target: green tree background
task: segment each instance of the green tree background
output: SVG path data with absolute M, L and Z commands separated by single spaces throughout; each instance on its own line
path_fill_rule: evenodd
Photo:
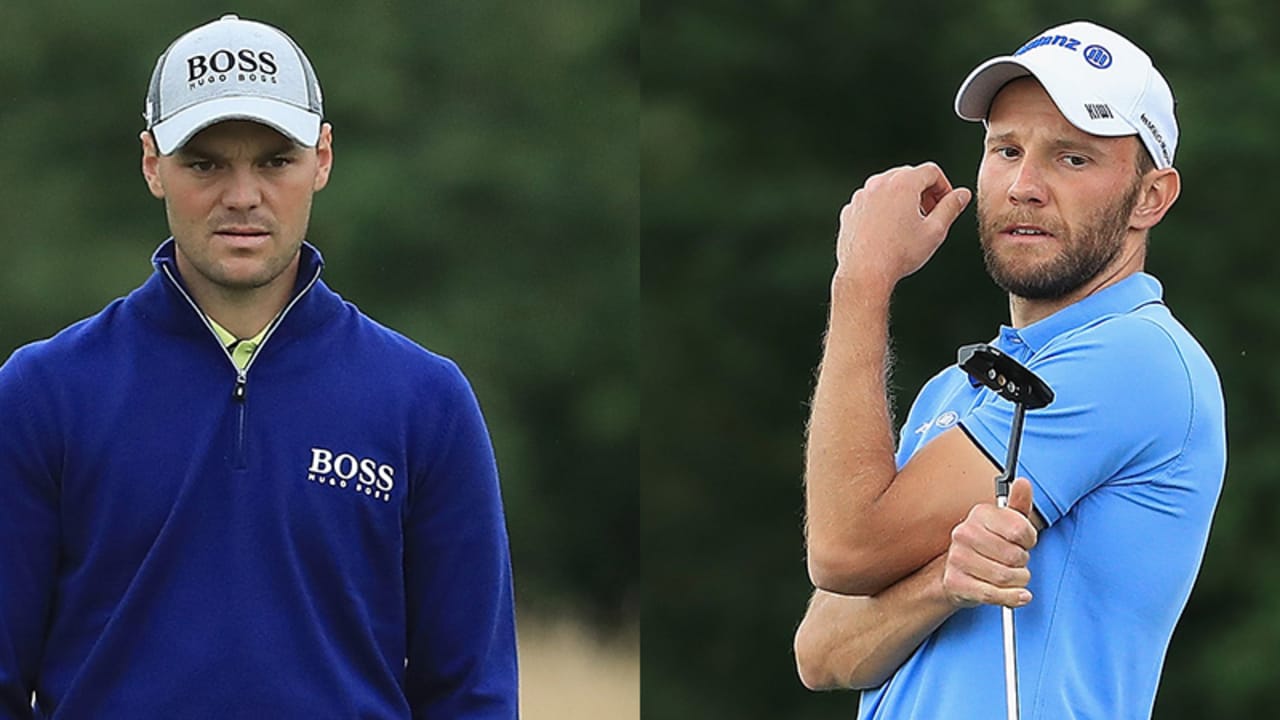
M 0 359 L 21 344 L 50 335 L 132 289 L 150 273 L 149 254 L 168 234 L 162 205 L 148 194 L 139 173 L 139 136 L 146 85 L 158 54 L 182 32 L 231 11 L 283 27 L 308 51 L 321 81 L 335 140 L 335 168 L 330 185 L 316 199 L 309 237 L 327 257 L 326 282 L 376 318 L 459 362 L 472 380 L 489 421 L 502 473 L 521 610 L 584 619 L 605 633 L 633 626 L 639 614 L 637 341 L 639 312 L 638 179 L 638 4 L 582 0 L 352 3 L 329 1 L 266 0 L 235 5 L 197 0 L 1 2 L 0 13 Z
M 1167 302 L 1217 361 L 1228 399 L 1230 464 L 1202 572 L 1169 651 L 1155 711 L 1155 718 L 1272 717 L 1280 644 L 1280 539 L 1270 518 L 1280 504 L 1274 479 L 1280 458 L 1274 439 L 1280 381 L 1274 358 L 1280 326 L 1274 278 L 1280 257 L 1273 228 L 1277 121 L 1280 116 L 1280 12 L 1274 4 L 1244 0 L 1088 0 L 1067 4 L 981 0 L 953 3 L 644 0 L 642 30 L 642 65 L 643 429 L 644 656 L 642 694 L 646 718 L 852 718 L 857 701 L 854 693 L 810 694 L 796 680 L 790 642 L 809 593 L 802 540 L 803 431 L 824 325 L 839 208 L 866 177 L 888 167 L 935 159 L 957 184 L 973 187 L 982 129 L 954 117 L 953 95 L 968 72 L 985 58 L 1012 51 L 1042 29 L 1083 16 L 1113 27 L 1143 45 L 1175 88 L 1182 133 L 1177 160 L 1184 182 L 1182 198 L 1153 236 L 1148 268 L 1164 282 Z M 951 360 L 958 345 L 991 338 L 1008 313 L 1004 296 L 984 275 L 970 208 L 930 264 L 900 285 L 893 309 L 897 365 L 892 388 L 902 413 L 924 380 Z

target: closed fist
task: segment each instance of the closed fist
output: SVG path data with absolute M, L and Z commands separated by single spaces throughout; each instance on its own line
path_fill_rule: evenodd
M 842 209 L 837 244 L 837 274 L 847 274 L 856 270 L 868 272 L 892 284 L 921 268 L 941 244 L 952 224 L 971 200 L 972 192 L 965 188 L 953 188 L 938 165 L 931 163 L 894 168 L 870 177 Z

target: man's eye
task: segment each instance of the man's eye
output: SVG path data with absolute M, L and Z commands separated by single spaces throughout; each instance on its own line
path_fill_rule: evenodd
M 266 166 L 273 168 L 282 168 L 292 164 L 292 159 L 284 156 L 276 156 L 267 161 Z
M 1019 154 L 1017 149 L 1012 147 L 1004 146 L 996 149 L 996 154 L 1003 158 L 1010 159 L 1018 157 Z
M 1087 164 L 1088 160 L 1084 157 L 1079 155 L 1069 155 L 1064 157 L 1064 160 L 1067 164 L 1073 167 L 1081 167 Z
M 187 167 L 199 173 L 205 173 L 210 172 L 216 167 L 212 161 L 204 160 L 197 160 L 189 163 Z

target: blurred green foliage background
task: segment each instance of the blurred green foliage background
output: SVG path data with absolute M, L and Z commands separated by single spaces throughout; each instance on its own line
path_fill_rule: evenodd
M 177 35 L 229 11 L 284 27 L 308 53 L 320 78 L 336 147 L 333 180 L 316 199 L 309 237 L 327 257 L 326 282 L 372 316 L 459 362 L 475 386 L 495 441 L 508 513 L 521 610 L 585 619 L 603 632 L 633 625 L 639 612 L 637 343 L 639 311 L 638 178 L 638 4 L 587 0 L 349 3 L 328 1 L 268 0 L 237 5 L 197 0 L 149 0 L 103 3 L 57 0 L 42 3 L 2 0 L 0 12 L 0 358 L 24 342 L 49 335 L 131 290 L 150 273 L 149 254 L 168 234 L 162 205 L 148 194 L 139 171 L 141 115 L 147 83 L 157 57 Z
M 1280 541 L 1273 515 L 1280 505 L 1276 351 L 1280 328 L 1276 286 L 1275 175 L 1280 107 L 1280 5 L 1250 0 L 1083 0 L 1069 4 L 979 0 L 968 2 L 643 0 L 642 65 L 643 429 L 644 656 L 642 694 L 646 718 L 805 719 L 854 717 L 856 694 L 808 694 L 795 677 L 790 642 L 809 595 L 802 538 L 803 431 L 824 329 L 839 209 L 866 177 L 889 167 L 934 159 L 956 184 L 973 187 L 983 129 L 953 116 L 953 96 L 967 73 L 986 58 L 1012 51 L 1047 27 L 1084 17 L 1115 28 L 1146 49 L 1173 85 L 1182 131 L 1176 163 L 1183 175 L 1183 195 L 1152 237 L 1148 268 L 1164 282 L 1168 304 L 1215 358 L 1224 383 L 1229 414 L 1230 466 L 1201 575 L 1170 648 L 1155 710 L 1156 719 L 1272 717 L 1280 651 Z M 973 210 L 968 209 L 930 265 L 898 286 L 893 319 L 897 364 L 893 386 L 901 416 L 924 380 L 953 359 L 958 345 L 990 339 L 1008 315 L 1006 300 L 981 268 Z

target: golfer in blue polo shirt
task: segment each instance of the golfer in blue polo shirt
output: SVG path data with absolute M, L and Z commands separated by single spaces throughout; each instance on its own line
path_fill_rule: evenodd
M 1150 718 L 1166 648 L 1198 574 L 1225 470 L 1225 418 L 1220 382 L 1211 360 L 1163 302 L 1161 284 L 1144 270 L 1148 234 L 1177 200 L 1181 181 L 1172 163 L 1178 135 L 1171 89 L 1145 53 L 1124 37 L 1089 22 L 1075 22 L 1040 33 L 1011 55 L 985 61 L 966 78 L 956 98 L 957 113 L 986 127 L 977 187 L 980 238 L 989 274 L 1010 297 L 1010 323 L 990 342 L 1047 381 L 1057 395 L 1051 406 L 1028 413 L 1009 508 L 993 505 L 993 483 L 1009 441 L 1014 406 L 952 366 L 938 374 L 920 391 L 894 445 L 885 387 L 889 298 L 896 283 L 926 263 L 972 196 L 932 164 L 892 169 L 868 180 L 842 211 L 826 347 L 812 406 L 806 475 L 809 569 L 817 590 L 795 640 L 800 677 L 810 688 L 863 687 L 859 718 L 1006 718 L 1000 605 L 1017 608 L 1018 708 L 1023 719 Z

